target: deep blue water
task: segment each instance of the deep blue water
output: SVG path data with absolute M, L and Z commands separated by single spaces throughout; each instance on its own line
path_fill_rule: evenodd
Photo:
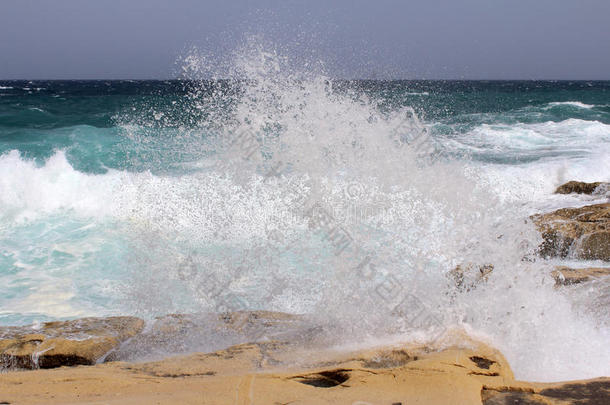
M 154 169 L 162 170 L 179 161 L 195 157 L 179 143 L 175 131 L 196 131 L 203 137 L 231 118 L 232 108 L 239 102 L 242 83 L 232 82 L 146 81 L 0 81 L 0 153 L 17 150 L 26 158 L 35 159 L 41 163 L 59 149 L 64 150 L 71 165 L 83 172 L 102 173 L 108 168 L 137 170 Z M 413 107 L 422 119 L 434 125 L 435 132 L 448 136 L 467 133 L 480 125 L 507 125 L 558 122 L 573 119 L 610 124 L 610 82 L 468 81 L 339 81 L 334 84 L 333 92 L 367 94 L 375 99 L 381 111 L 391 111 L 407 106 Z M 145 147 L 126 135 L 126 124 L 138 126 L 134 131 L 156 146 Z M 190 97 L 196 87 L 201 108 L 195 108 Z

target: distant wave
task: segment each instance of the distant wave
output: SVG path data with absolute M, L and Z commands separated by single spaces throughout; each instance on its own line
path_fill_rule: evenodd
M 567 101 L 565 102 L 553 102 L 549 103 L 547 108 L 550 108 L 563 105 L 576 107 L 586 109 L 590 109 L 595 107 L 595 105 L 586 104 L 578 101 Z
M 597 121 L 590 121 L 571 118 L 560 122 L 549 121 L 540 123 L 526 124 L 522 123 L 512 124 L 482 124 L 465 133 L 453 138 L 452 142 L 447 143 L 446 148 L 454 153 L 472 155 L 479 161 L 489 163 L 520 164 L 558 159 L 581 159 L 585 157 L 596 162 L 592 170 L 604 172 L 598 161 L 597 156 L 601 157 L 602 161 L 607 160 L 607 155 L 610 151 L 608 145 L 610 141 L 610 125 Z
M 587 149 L 596 145 L 602 146 L 610 140 L 610 125 L 597 121 L 591 121 L 572 118 L 566 120 L 558 122 L 551 121 L 539 123 L 527 124 L 522 123 L 510 125 L 494 125 L 484 124 L 477 127 L 464 136 L 462 140 L 477 144 L 484 149 L 488 148 L 497 152 L 500 147 L 511 149 L 525 148 L 530 149 L 547 148 L 553 145 L 560 147 L 577 147 Z

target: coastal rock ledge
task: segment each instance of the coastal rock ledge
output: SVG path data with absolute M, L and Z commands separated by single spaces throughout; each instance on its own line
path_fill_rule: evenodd
M 575 208 L 563 208 L 550 213 L 537 215 L 532 217 L 542 234 L 544 240 L 540 248 L 541 255 L 546 256 L 574 257 L 578 259 L 610 261 L 610 203 L 598 204 Z
M 567 286 L 599 279 L 610 276 L 610 268 L 572 268 L 565 266 L 556 266 L 555 269 L 551 274 L 555 281 L 556 286 Z
M 145 362 L 116 361 L 84 367 L 63 367 L 25 372 L 11 371 L 0 373 L 0 404 L 75 404 L 79 403 L 146 404 L 327 404 L 390 405 L 418 403 L 427 405 L 602 404 L 610 403 L 610 379 L 604 377 L 592 380 L 561 383 L 531 383 L 516 380 L 508 363 L 501 353 L 461 332 L 456 331 L 444 337 L 440 344 L 424 345 L 406 342 L 376 347 L 338 349 L 331 344 L 320 345 L 293 337 L 283 340 L 269 340 L 240 344 L 210 353 L 197 353 Z M 143 322 L 137 318 L 117 317 L 104 319 L 94 318 L 45 324 L 38 332 L 39 337 L 25 333 L 29 328 L 0 328 L 1 351 L 27 364 L 33 353 L 39 353 L 39 366 L 65 364 L 65 358 L 81 359 L 73 364 L 92 364 L 103 358 L 119 341 L 142 331 Z M 244 317 L 256 321 L 259 314 L 239 313 L 226 316 L 229 321 Z
M 121 316 L 104 318 L 86 318 L 70 321 L 47 322 L 36 328 L 31 326 L 21 327 L 0 327 L 0 369 L 10 369 L 19 368 L 24 369 L 51 368 L 63 366 L 88 365 L 93 365 L 104 359 L 109 353 L 118 348 L 121 343 L 141 332 L 144 326 L 144 321 L 138 318 Z
M 597 194 L 602 194 L 610 189 L 610 183 L 602 182 L 596 182 L 590 183 L 575 181 L 570 181 L 558 187 L 555 192 L 557 194 L 570 194 L 574 193 L 579 194 L 586 194 L 590 195 Z

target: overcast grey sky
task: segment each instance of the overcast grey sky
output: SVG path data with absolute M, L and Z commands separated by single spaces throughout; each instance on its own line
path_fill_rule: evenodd
M 193 46 L 221 58 L 229 50 L 239 46 L 249 35 L 260 34 L 284 49 L 290 57 L 305 53 L 325 62 L 327 73 L 340 78 L 517 79 L 610 79 L 610 0 L 403 0 L 352 1 L 344 0 L 236 0 L 215 1 L 197 0 L 0 0 L 0 79 L 170 78 L 176 75 L 176 60 Z

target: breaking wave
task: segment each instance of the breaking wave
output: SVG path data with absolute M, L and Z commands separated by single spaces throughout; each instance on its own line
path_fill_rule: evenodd
M 339 85 L 322 73 L 293 69 L 279 53 L 251 42 L 227 63 L 230 84 L 239 90 L 228 95 L 221 80 L 210 91 L 210 83 L 199 80 L 207 70 L 205 59 L 194 53 L 185 60 L 191 88 L 180 104 L 187 122 L 167 129 L 163 142 L 190 153 L 173 155 L 172 170 L 108 168 L 103 174 L 78 171 L 65 150 L 57 150 L 41 164 L 13 150 L 0 156 L 0 221 L 4 264 L 22 277 L 6 287 L 9 298 L 2 311 L 49 317 L 135 312 L 148 318 L 172 312 L 218 312 L 223 310 L 262 309 L 306 314 L 327 328 L 337 343 L 396 336 L 422 341 L 436 340 L 453 328 L 462 328 L 482 336 L 506 355 L 518 378 L 533 380 L 584 378 L 608 374 L 608 328 L 597 311 L 588 311 L 554 287 L 549 274 L 553 264 L 534 256 L 540 237 L 527 217 L 546 204 L 545 195 L 566 176 L 588 181 L 600 167 L 610 170 L 603 158 L 610 136 L 607 124 L 576 119 L 532 124 L 480 125 L 463 135 L 440 136 L 409 107 L 385 108 L 381 101 L 360 90 Z M 115 118 L 119 133 L 127 140 L 121 148 L 147 149 L 146 159 L 166 166 L 168 155 L 161 142 L 140 129 L 162 127 L 167 111 L 155 110 L 149 123 L 136 112 L 127 111 Z M 494 270 L 468 288 L 455 282 L 455 267 L 492 265 Z M 33 252 L 9 241 L 28 240 L 41 246 Z M 577 162 L 566 167 L 568 158 Z

